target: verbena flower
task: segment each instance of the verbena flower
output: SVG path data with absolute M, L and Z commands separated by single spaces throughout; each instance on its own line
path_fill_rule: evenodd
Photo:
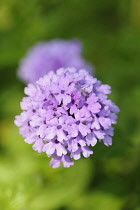
M 93 70 L 92 66 L 85 62 L 85 61 L 82 57 L 82 46 L 79 40 L 74 40 L 66 41 L 57 39 L 49 42 L 41 42 L 37 44 L 29 50 L 26 56 L 21 60 L 18 71 L 18 77 L 26 83 L 33 83 L 39 79 L 41 77 L 47 74 L 51 70 L 55 71 L 59 68 L 63 67 L 64 68 L 70 67 L 74 67 L 78 69 L 84 68 L 91 72 Z
M 33 149 L 39 152 L 46 152 L 47 156 L 52 158 L 49 164 L 54 168 L 59 167 L 61 162 L 63 162 L 64 167 L 69 167 L 74 164 L 73 159 L 75 160 L 79 159 L 82 155 L 87 158 L 94 152 L 90 148 L 95 146 L 96 143 L 102 141 L 107 146 L 112 145 L 113 128 L 112 125 L 116 123 L 118 108 L 107 96 L 110 92 L 110 86 L 101 84 L 101 82 L 94 78 L 85 70 L 77 70 L 74 68 L 60 68 L 55 73 L 52 71 L 45 76 L 41 78 L 34 84 L 30 84 L 25 88 L 25 92 L 28 96 L 23 98 L 21 105 L 23 111 L 20 116 L 16 116 L 15 124 L 20 127 L 20 133 L 25 138 L 25 142 L 33 145 Z

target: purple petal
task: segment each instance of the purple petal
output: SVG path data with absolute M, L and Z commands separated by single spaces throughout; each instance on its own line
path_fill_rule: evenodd
M 35 127 L 40 126 L 42 123 L 43 119 L 40 117 L 36 115 L 35 115 L 31 117 L 30 126 Z
M 79 127 L 79 129 L 80 133 L 84 136 L 88 135 L 87 134 L 88 132 L 89 134 L 90 130 L 87 126 L 88 125 L 85 125 L 81 123 L 80 123 L 78 127 Z
M 29 144 L 31 144 L 35 142 L 36 140 L 36 136 L 34 135 L 32 135 L 24 139 L 25 142 Z
M 49 126 L 57 126 L 58 124 L 58 119 L 56 118 L 54 118 L 50 120 L 47 122 L 48 127 Z
M 116 121 L 118 117 L 117 116 L 115 113 L 110 113 L 109 116 L 110 119 L 112 124 L 116 124 L 118 122 Z
M 33 146 L 32 147 L 34 150 L 39 152 L 39 153 L 43 152 L 43 147 L 44 145 L 42 140 L 37 140 Z
M 76 114 L 78 109 L 77 109 L 76 105 L 72 105 L 74 106 L 71 106 L 70 111 L 71 116 L 72 114 Z
M 85 141 L 80 139 L 79 141 L 78 139 L 78 144 L 80 144 L 82 146 L 86 146 L 86 142 Z
M 71 96 L 66 94 L 64 94 L 63 97 L 63 104 L 66 105 L 71 102 Z
M 58 121 L 59 121 L 59 125 L 63 125 L 65 120 L 65 118 L 64 117 L 60 117 Z
M 100 125 L 97 118 L 96 117 L 95 115 L 94 120 L 94 121 L 91 126 L 91 129 L 96 128 L 96 129 L 100 129 Z
M 103 139 L 105 135 L 106 134 L 102 131 L 94 131 L 95 134 L 98 139 Z
M 97 102 L 98 98 L 95 94 L 96 93 L 92 93 L 92 95 L 87 99 L 87 103 L 90 104 L 95 104 L 93 103 Z
M 76 160 L 80 159 L 81 155 L 81 148 L 78 148 L 78 150 L 74 152 L 71 153 L 71 158 L 74 158 Z
M 52 168 L 56 168 L 60 167 L 61 159 L 62 158 L 58 159 L 52 158 L 50 162 L 50 166 L 54 167 Z
M 36 135 L 41 136 L 39 137 L 44 138 L 45 134 L 46 136 L 46 132 L 47 126 L 45 124 L 41 124 L 41 125 L 37 131 L 36 130 Z
M 56 147 L 56 154 L 59 156 L 66 155 L 67 154 L 67 150 L 60 144 L 57 144 Z
M 63 142 L 63 140 L 67 140 L 67 138 L 63 130 L 62 129 L 58 129 L 60 130 L 57 130 L 57 138 L 59 142 Z
M 72 139 L 71 146 L 72 150 L 71 148 L 71 151 L 74 152 L 78 150 L 78 146 L 77 141 L 76 139 Z
M 74 124 L 70 127 L 69 132 L 71 136 L 72 137 L 76 137 L 78 134 L 78 129 L 77 125 Z
M 69 78 L 68 77 L 64 77 L 62 73 L 59 80 L 59 85 L 61 90 L 67 90 L 67 89 L 69 85 Z
M 108 146 L 112 145 L 112 138 L 109 136 L 105 136 L 105 139 L 104 137 L 103 141 L 106 146 Z
M 73 83 L 71 83 L 68 87 L 66 91 L 66 93 L 67 93 L 71 94 L 76 88 L 75 89 L 75 84 Z
M 59 106 L 61 103 L 63 95 L 61 94 L 57 94 L 59 95 L 55 95 L 56 101 L 57 99 Z
M 19 129 L 19 133 L 25 138 L 26 138 L 31 135 L 31 132 L 29 126 L 26 125 L 24 126 Z
M 50 90 L 52 93 L 56 94 L 61 92 L 61 91 L 56 83 L 51 83 Z
M 46 139 L 53 139 L 56 135 L 57 131 L 56 127 L 50 127 L 46 129 L 46 134 L 47 132 Z
M 51 143 L 53 142 L 48 142 L 50 143 L 45 144 L 43 148 L 43 152 L 47 152 L 45 153 L 50 157 L 55 151 L 55 144 Z
M 88 107 L 83 106 L 80 110 L 80 116 L 83 117 L 89 118 L 91 115 L 88 109 L 86 108 Z
M 20 115 L 15 117 L 15 122 L 14 120 L 15 125 L 19 127 L 23 125 L 23 121 L 21 116 Z
M 102 85 L 98 88 L 98 91 L 100 91 L 104 93 L 105 94 L 110 94 L 111 93 L 111 89 L 110 91 L 111 87 L 108 85 L 104 85 L 106 84 Z
M 24 110 L 32 109 L 32 106 L 30 98 L 26 97 L 24 97 L 22 101 L 23 102 L 20 102 L 21 109 Z
M 88 109 L 94 114 L 99 112 L 101 108 L 101 105 L 97 102 L 93 104 L 89 104 Z
M 103 129 L 108 129 L 111 125 L 111 120 L 108 118 L 100 117 L 99 120 L 100 124 L 105 128 Z
M 91 150 L 86 146 L 84 147 L 82 147 L 82 151 L 84 151 L 82 153 L 84 157 L 88 158 L 92 153 L 93 155 L 93 151 Z
M 69 156 L 65 155 L 62 157 L 62 161 L 65 168 L 67 168 L 71 166 L 72 165 L 74 165 L 74 163 L 70 158 Z
M 25 87 L 24 92 L 26 95 L 33 96 L 35 95 L 37 90 L 36 91 L 36 87 L 32 84 L 28 84 L 28 85 L 29 86 Z
M 89 133 L 86 138 L 87 143 L 88 147 L 89 145 L 94 146 L 95 146 L 97 142 L 97 138 L 96 140 L 94 133 Z
M 75 123 L 77 121 L 71 116 L 67 116 L 65 122 L 67 125 L 70 125 Z

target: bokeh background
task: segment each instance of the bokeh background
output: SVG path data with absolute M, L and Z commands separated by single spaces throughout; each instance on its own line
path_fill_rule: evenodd
M 140 0 L 99 0 L 29 0 L 0 0 L 0 7 L 0 108 L 0 209 L 5 210 L 103 210 L 140 210 Z M 115 127 L 115 135 L 113 138 L 113 146 L 109 147 L 104 146 L 103 143 L 98 143 L 94 148 L 94 153 L 89 159 L 83 158 L 75 162 L 75 165 L 67 169 L 60 168 L 56 169 L 52 169 L 49 165 L 49 160 L 44 153 L 39 154 L 31 149 L 31 145 L 25 144 L 16 127 L 13 122 L 15 116 L 21 112 L 19 103 L 24 95 L 23 92 L 24 84 L 17 79 L 16 74 L 19 60 L 25 55 L 27 49 L 41 40 L 50 40 L 55 38 L 63 38 L 65 39 L 78 38 L 82 41 L 84 48 L 84 58 L 95 66 L 96 71 L 95 76 L 104 83 L 111 85 L 113 92 L 110 97 L 120 108 L 118 123 Z

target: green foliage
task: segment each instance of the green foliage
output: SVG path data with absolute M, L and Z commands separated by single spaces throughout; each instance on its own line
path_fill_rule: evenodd
M 139 0 L 120 0 L 116 1 L 108 0 L 93 1 L 81 0 L 49 0 L 51 1 L 39 0 L 22 1 L 14 0 L 0 0 L 0 47 L 1 51 L 0 60 L 0 71 L 1 75 L 0 80 L 1 89 L 0 105 L 1 109 L 0 116 L 0 194 L 0 209 L 7 210 L 84 210 L 92 209 L 99 210 L 140 210 L 140 183 L 139 179 L 140 175 L 140 110 L 140 37 Z M 115 135 L 113 138 L 113 146 L 107 148 L 101 142 L 94 147 L 94 153 L 91 158 L 75 161 L 75 165 L 68 169 L 52 169 L 49 165 L 49 159 L 45 154 L 39 154 L 31 149 L 31 145 L 26 144 L 19 134 L 17 129 L 13 122 L 14 116 L 20 113 L 20 109 L 19 104 L 23 95 L 23 91 L 24 85 L 16 78 L 16 73 L 19 60 L 26 53 L 27 49 L 38 41 L 43 40 L 49 40 L 55 38 L 78 38 L 83 42 L 84 48 L 84 57 L 94 65 L 96 70 L 95 75 L 104 83 L 111 84 L 113 93 L 111 97 L 121 109 L 119 116 L 118 123 L 115 127 Z

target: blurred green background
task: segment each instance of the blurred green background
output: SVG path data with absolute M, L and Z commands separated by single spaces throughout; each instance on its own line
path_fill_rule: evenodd
M 22 1 L 18 0 L 0 0 L 0 7 L 0 101 L 0 166 L 0 209 L 3 210 L 98 210 L 140 210 L 140 100 L 140 0 L 66 0 L 26 0 Z M 111 85 L 113 92 L 110 97 L 120 108 L 118 123 L 115 127 L 115 135 L 113 138 L 113 146 L 109 147 L 104 146 L 103 143 L 98 143 L 94 148 L 94 154 L 88 159 L 82 158 L 74 163 L 76 164 L 68 169 L 59 168 L 53 170 L 49 165 L 49 158 L 46 157 L 45 153 L 39 154 L 31 149 L 31 145 L 25 144 L 16 127 L 13 122 L 15 116 L 21 112 L 19 104 L 24 94 L 23 93 L 24 84 L 17 79 L 16 75 L 19 59 L 24 56 L 28 48 L 35 44 L 37 41 L 54 39 L 55 38 L 63 38 L 65 39 L 78 38 L 83 42 L 84 50 L 84 57 L 95 66 L 96 71 L 95 75 L 104 83 Z

